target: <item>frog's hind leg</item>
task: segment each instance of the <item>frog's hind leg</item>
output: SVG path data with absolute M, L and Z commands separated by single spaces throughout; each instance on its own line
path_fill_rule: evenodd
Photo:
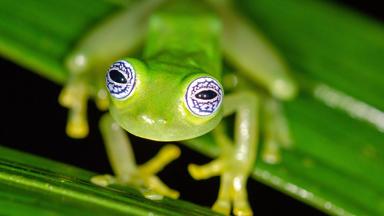
M 281 148 L 287 149 L 292 147 L 292 139 L 289 130 L 287 121 L 282 109 L 281 104 L 277 99 L 271 97 L 267 97 L 264 101 L 263 106 L 263 112 L 264 122 L 263 127 L 264 143 L 263 148 L 261 154 L 262 158 L 265 162 L 273 164 L 277 163 L 281 161 Z
M 227 60 L 237 68 L 239 72 L 246 76 L 246 77 L 264 87 L 273 95 L 277 98 L 285 100 L 293 98 L 296 95 L 298 88 L 296 83 L 291 76 L 286 63 L 279 52 L 255 26 L 255 24 L 249 22 L 236 11 L 233 9 L 235 8 L 230 1 L 223 1 L 209 0 L 209 1 L 220 17 L 223 25 L 223 32 L 221 35 L 222 46 L 223 52 Z
M 180 154 L 179 148 L 173 145 L 167 145 L 162 148 L 156 156 L 143 165 L 137 165 L 132 151 L 130 142 L 125 132 L 112 118 L 109 114 L 105 114 L 100 121 L 100 128 L 105 143 L 107 154 L 115 176 L 109 175 L 101 175 L 93 177 L 91 181 L 96 184 L 102 186 L 107 186 L 111 184 L 131 185 L 137 187 L 147 189 L 142 191 L 147 198 L 156 198 L 156 195 L 163 195 L 175 198 L 178 198 L 179 193 L 167 187 L 155 174 L 162 170 L 166 165 L 178 157 Z

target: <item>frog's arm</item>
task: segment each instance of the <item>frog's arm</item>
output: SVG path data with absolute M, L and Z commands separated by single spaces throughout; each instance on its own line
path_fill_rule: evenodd
M 106 186 L 110 184 L 129 184 L 141 188 L 145 185 L 143 193 L 147 198 L 153 199 L 157 199 L 159 194 L 175 198 L 178 198 L 179 193 L 167 187 L 155 174 L 162 170 L 165 165 L 177 158 L 180 154 L 179 148 L 173 145 L 165 145 L 156 156 L 151 160 L 142 165 L 138 166 L 136 164 L 135 159 L 130 142 L 124 130 L 113 120 L 109 114 L 105 114 L 100 121 L 100 129 L 106 148 L 107 154 L 115 176 L 107 175 L 102 175 L 96 176 L 91 179 L 92 182 L 101 186 Z
M 297 92 L 297 85 L 290 75 L 287 65 L 283 59 L 274 47 L 270 43 L 255 27 L 255 25 L 250 25 L 245 18 L 236 12 L 230 0 L 206 0 L 218 13 L 223 23 L 222 46 L 225 58 L 235 66 L 242 74 L 265 87 L 276 98 L 285 100 L 293 98 Z
M 133 51 L 142 42 L 145 37 L 147 27 L 146 23 L 151 12 L 165 0 L 148 0 L 146 1 L 139 1 L 130 7 L 125 7 L 119 12 L 97 26 L 83 38 L 65 60 L 65 64 L 70 73 L 70 77 L 59 98 L 60 104 L 69 108 L 68 122 L 66 131 L 69 136 L 77 138 L 85 137 L 88 133 L 88 125 L 86 115 L 87 100 L 89 96 L 93 97 L 100 109 L 106 109 L 108 105 L 107 94 L 104 87 L 104 73 L 110 62 L 121 56 Z
M 218 198 L 213 207 L 217 211 L 226 214 L 230 214 L 231 205 L 233 202 L 233 210 L 235 215 L 252 215 L 252 211 L 249 206 L 248 201 L 246 187 L 246 182 L 255 162 L 257 151 L 257 145 L 259 137 L 258 133 L 259 129 L 257 125 L 259 109 L 259 100 L 257 95 L 252 92 L 241 92 L 231 94 L 225 97 L 224 104 L 224 116 L 235 114 L 235 131 L 233 144 L 220 126 L 213 132 L 216 142 L 221 146 L 221 154 L 219 158 L 206 165 L 201 166 L 193 165 L 189 165 L 189 171 L 195 179 L 203 179 L 217 175 L 221 176 L 220 190 Z

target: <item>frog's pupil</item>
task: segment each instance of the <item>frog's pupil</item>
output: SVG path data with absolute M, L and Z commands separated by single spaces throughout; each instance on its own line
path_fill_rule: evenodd
M 215 91 L 209 90 L 203 90 L 205 91 L 198 92 L 195 96 L 196 98 L 205 100 L 209 100 L 214 98 L 218 95 L 217 94 Z
M 117 70 L 111 70 L 110 72 L 109 70 L 109 75 L 112 80 L 117 83 L 123 84 L 127 83 L 127 80 L 121 72 Z

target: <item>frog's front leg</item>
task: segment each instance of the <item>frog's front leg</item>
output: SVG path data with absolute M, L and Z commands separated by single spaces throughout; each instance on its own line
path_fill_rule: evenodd
M 78 73 L 71 71 L 70 77 L 60 94 L 59 99 L 59 103 L 63 106 L 69 109 L 68 118 L 66 129 L 66 133 L 71 137 L 76 138 L 81 138 L 85 137 L 88 133 L 89 129 L 87 119 L 87 102 L 90 96 L 95 100 L 97 105 L 100 110 L 106 110 L 108 106 L 107 92 L 103 87 L 104 79 L 102 74 L 93 72 L 93 74 L 88 71 L 84 71 L 80 73 Z
M 216 141 L 220 144 L 222 151 L 219 158 L 206 165 L 201 166 L 193 165 L 189 165 L 189 173 L 196 179 L 203 179 L 218 175 L 221 177 L 220 189 L 218 198 L 213 207 L 214 210 L 226 214 L 230 213 L 231 206 L 233 203 L 233 211 L 235 215 L 252 215 L 252 211 L 248 202 L 246 187 L 246 182 L 252 170 L 256 158 L 258 138 L 258 130 L 257 126 L 258 112 L 258 99 L 257 95 L 251 92 L 243 92 L 229 95 L 224 98 L 224 116 L 235 114 L 236 119 L 235 122 L 235 130 L 234 145 L 232 145 L 232 141 L 227 137 L 221 127 L 214 130 L 214 134 Z
M 66 133 L 70 136 L 76 138 L 81 138 L 85 136 L 89 132 L 86 115 L 87 111 L 87 99 L 88 99 L 86 87 L 79 82 L 68 82 L 61 92 L 59 98 L 59 103 L 63 106 L 69 109 L 68 118 L 66 129 Z
M 127 7 L 122 10 L 117 10 L 117 14 L 112 14 L 89 31 L 79 42 L 72 51 L 66 58 L 64 63 L 69 72 L 69 79 L 59 97 L 59 101 L 62 106 L 69 108 L 69 113 L 67 126 L 66 130 L 68 135 L 75 138 L 84 138 L 88 133 L 88 126 L 86 114 L 88 97 L 93 97 L 99 109 L 104 110 L 108 107 L 107 93 L 104 85 L 105 77 L 105 71 L 111 62 L 122 56 L 133 51 L 138 47 L 145 37 L 147 26 L 147 20 L 152 11 L 164 2 L 164 0 L 148 0 L 144 1 L 140 1 Z
M 94 176 L 91 181 L 96 184 L 102 186 L 107 186 L 111 184 L 132 185 L 141 188 L 145 188 L 144 195 L 148 198 L 153 198 L 157 197 L 156 194 L 168 196 L 174 198 L 178 197 L 179 193 L 167 187 L 155 174 L 162 170 L 166 165 L 181 155 L 179 148 L 173 145 L 167 145 L 161 149 L 159 153 L 156 156 L 146 163 L 142 165 L 136 165 L 134 155 L 128 138 L 124 130 L 122 130 L 118 124 L 113 120 L 109 114 L 105 114 L 100 121 L 100 128 L 105 144 L 108 156 L 115 176 L 107 175 Z

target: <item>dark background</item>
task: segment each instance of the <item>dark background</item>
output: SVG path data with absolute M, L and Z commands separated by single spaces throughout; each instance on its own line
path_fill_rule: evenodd
M 112 173 L 110 168 L 98 128 L 98 120 L 101 115 L 92 102 L 89 103 L 90 134 L 86 139 L 78 140 L 68 138 L 65 134 L 66 110 L 58 104 L 57 99 L 62 87 L 55 84 L 7 60 L 0 59 L 1 78 L 2 82 L 0 86 L 1 101 L 0 112 L 2 116 L 0 135 L 2 145 L 28 152 L 58 161 L 60 161 L 100 173 Z M 170 164 L 164 171 L 160 173 L 160 177 L 171 187 L 181 192 L 181 198 L 209 207 L 216 199 L 219 183 L 218 177 L 202 181 L 194 181 L 187 172 L 186 168 L 189 163 L 203 164 L 211 160 L 183 146 L 179 145 L 182 149 L 182 157 L 175 162 Z M 311 215 L 324 215 L 321 212 L 251 179 L 248 183 L 249 198 L 257 215 L 265 215 L 296 214 Z M 384 14 L 380 6 L 380 1 L 357 1 L 345 0 L 336 3 L 347 6 L 366 14 L 378 20 L 383 20 Z M 162 145 L 157 143 L 131 136 L 134 149 L 138 163 L 143 163 L 152 157 Z

